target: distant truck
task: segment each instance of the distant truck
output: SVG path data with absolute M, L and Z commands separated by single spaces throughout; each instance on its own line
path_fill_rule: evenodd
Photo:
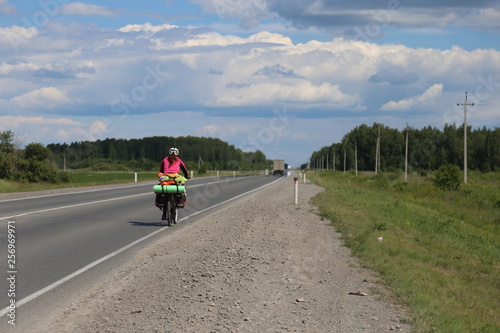
M 278 175 L 276 174 L 284 175 L 285 171 L 285 165 L 284 160 L 273 160 L 273 175 Z

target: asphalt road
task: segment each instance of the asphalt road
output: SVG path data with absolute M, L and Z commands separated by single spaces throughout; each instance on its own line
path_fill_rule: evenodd
M 0 201 L 0 319 L 0 332 L 19 332 L 29 330 L 58 310 L 68 305 L 73 298 L 89 288 L 97 281 L 125 263 L 139 250 L 178 228 L 189 223 L 194 223 L 200 218 L 243 197 L 247 193 L 278 180 L 276 176 L 253 176 L 238 178 L 202 178 L 190 180 L 187 185 L 187 207 L 179 211 L 180 223 L 171 227 L 161 226 L 161 211 L 154 206 L 153 183 L 136 184 L 115 188 L 55 195 Z M 16 309 L 10 304 L 15 301 Z

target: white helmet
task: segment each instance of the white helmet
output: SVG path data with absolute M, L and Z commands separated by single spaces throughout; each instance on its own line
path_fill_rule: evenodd
M 170 148 L 169 150 L 169 154 L 179 155 L 179 151 L 178 149 L 173 147 L 174 148 Z

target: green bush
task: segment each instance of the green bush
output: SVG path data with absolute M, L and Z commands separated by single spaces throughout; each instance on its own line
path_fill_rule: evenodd
M 37 143 L 32 143 L 27 145 L 24 151 L 12 152 L 8 154 L 0 151 L 0 178 L 16 181 L 22 183 L 47 182 L 53 183 L 68 182 L 70 177 L 67 174 L 61 173 L 53 163 L 49 159 L 50 155 L 50 151 L 42 145 Z
M 47 160 L 49 158 L 50 154 L 50 150 L 39 143 L 31 143 L 26 146 L 24 154 L 26 159 L 30 160 L 43 161 Z
M 8 154 L 1 151 L 0 152 L 0 179 L 12 179 L 12 177 L 15 171 L 14 167 L 15 163 L 15 159 L 13 154 Z
M 457 165 L 447 164 L 440 167 L 439 169 L 435 174 L 433 181 L 436 186 L 441 189 L 455 191 L 459 189 L 461 184 L 461 179 L 462 175 L 460 170 Z
M 398 191 L 404 191 L 408 189 L 408 184 L 407 182 L 399 181 L 394 184 L 394 189 Z
M 47 182 L 54 183 L 69 182 L 69 175 L 66 173 L 58 171 L 48 160 L 42 161 L 35 159 L 27 160 L 29 159 L 19 159 L 16 164 L 17 171 L 14 176 L 14 180 L 22 183 L 33 182 Z
M 382 173 L 378 173 L 378 174 L 371 176 L 373 183 L 372 181 L 373 186 L 377 187 L 378 188 L 388 188 L 389 186 L 389 178 L 387 175 L 387 174 Z
M 29 161 L 24 159 L 19 159 L 15 164 L 15 171 L 12 176 L 12 179 L 19 182 L 23 183 L 33 181 L 31 176 L 30 173 L 30 168 Z
M 423 177 L 427 177 L 428 173 L 428 170 L 424 169 L 418 169 L 417 171 L 420 176 Z

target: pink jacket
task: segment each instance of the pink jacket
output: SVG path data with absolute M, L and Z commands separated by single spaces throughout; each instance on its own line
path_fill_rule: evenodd
M 174 162 L 171 166 L 167 156 L 162 161 L 160 167 L 160 171 L 164 174 L 173 174 L 178 173 L 182 170 L 183 173 L 186 178 L 188 176 L 188 172 L 186 167 L 184 163 L 180 158 L 175 162 Z

